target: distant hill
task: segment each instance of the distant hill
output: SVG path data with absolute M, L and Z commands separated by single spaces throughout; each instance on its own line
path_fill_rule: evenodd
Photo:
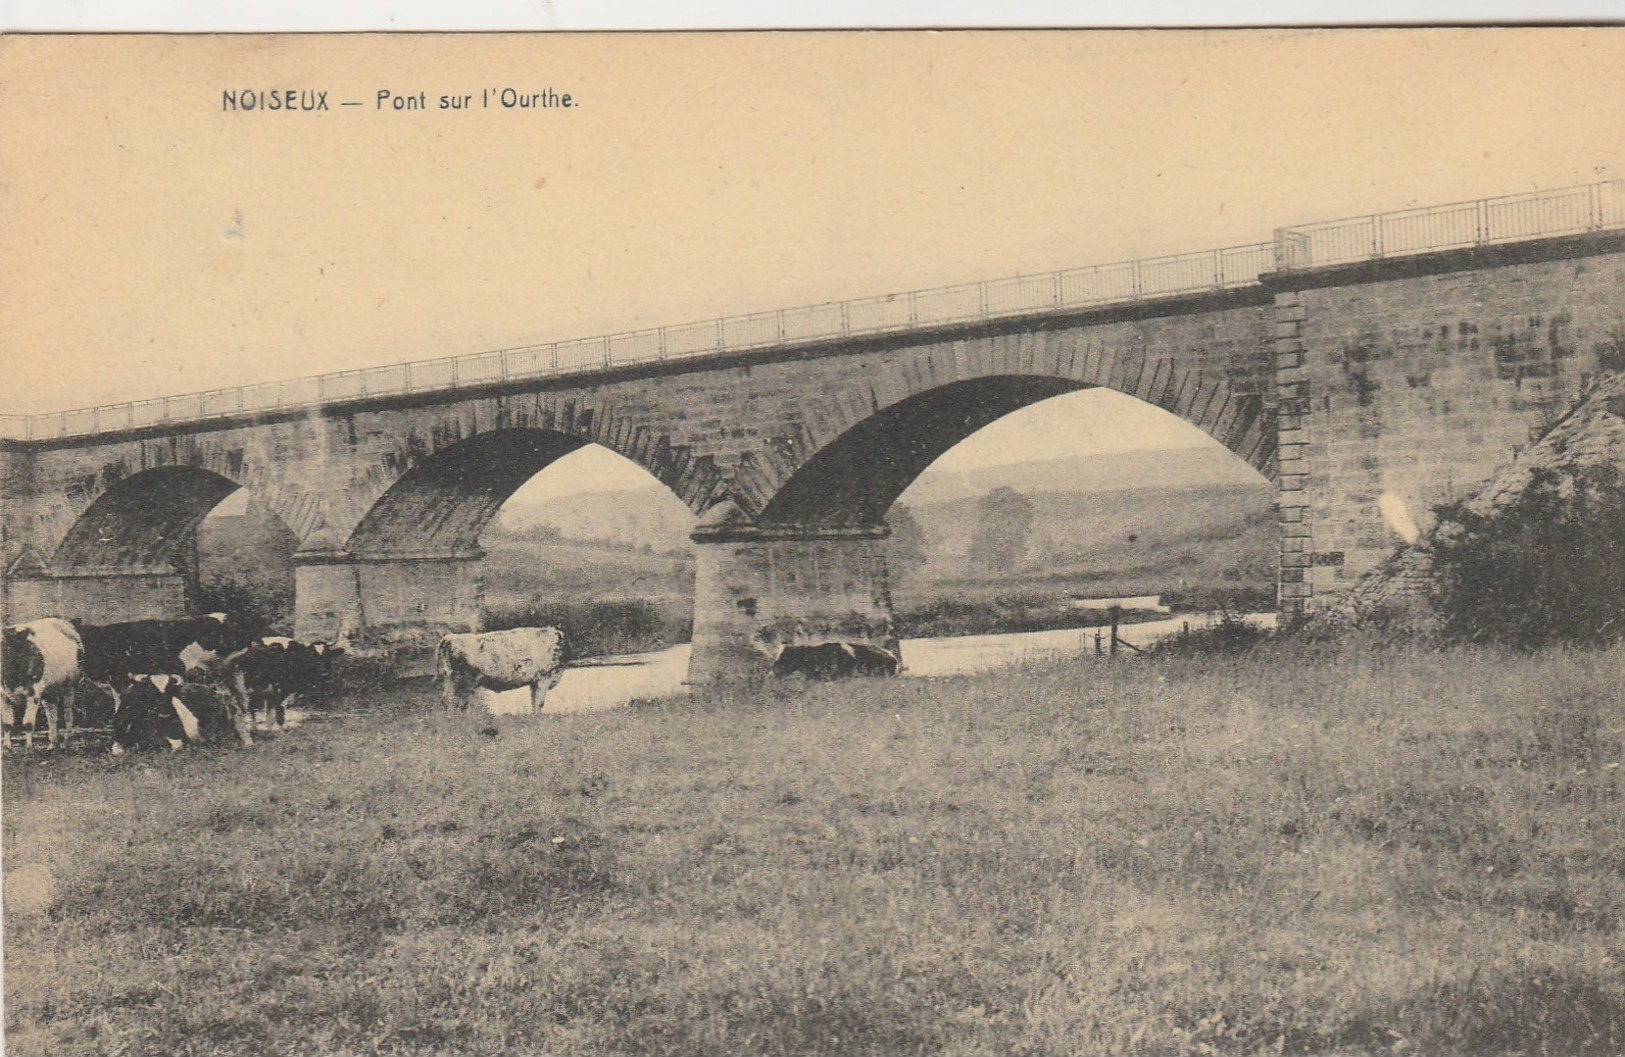
M 554 534 L 568 540 L 605 542 L 633 547 L 647 546 L 659 552 L 687 552 L 695 520 L 684 504 L 662 485 L 652 479 L 646 487 L 574 494 L 544 505 L 528 506 L 512 501 L 500 513 L 494 527 L 511 534 Z
M 1044 492 L 1067 493 L 1095 493 L 1152 488 L 1169 489 L 1206 488 L 1216 486 L 1264 486 L 1264 479 L 1247 464 L 1223 448 L 1210 447 L 1106 454 L 1019 463 L 962 475 L 980 493 L 1002 485 L 1027 494 Z
M 896 592 L 902 605 L 940 594 L 987 594 L 1018 589 L 1037 591 L 1090 591 L 1108 594 L 1164 593 L 1252 587 L 1265 591 L 1273 580 L 1277 550 L 1272 489 L 1262 482 L 1247 486 L 1223 485 L 1198 488 L 1147 488 L 1080 495 L 1047 491 L 1026 496 L 1034 512 L 1025 558 L 1013 570 L 996 572 L 974 568 L 966 557 L 979 519 L 979 499 L 966 499 L 908 509 L 925 536 L 926 561 L 912 571 L 898 570 Z

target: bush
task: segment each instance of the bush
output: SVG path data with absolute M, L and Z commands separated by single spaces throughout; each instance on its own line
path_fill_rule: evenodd
M 1227 656 L 1250 652 L 1261 643 L 1271 638 L 1272 632 L 1247 622 L 1242 616 L 1224 608 L 1217 623 L 1163 639 L 1152 645 L 1148 652 L 1158 656 L 1203 656 L 1220 655 Z
M 1528 486 L 1510 504 L 1486 514 L 1458 501 L 1435 508 L 1438 523 L 1433 546 L 1433 600 L 1443 618 L 1442 634 L 1447 638 L 1531 648 L 1554 642 L 1590 645 L 1617 641 L 1625 632 L 1625 482 L 1614 465 L 1595 465 L 1563 473 L 1547 467 L 1536 468 Z
M 201 585 L 199 601 L 203 612 L 228 612 L 247 621 L 251 626 L 259 628 L 291 628 L 294 608 L 293 586 L 291 582 L 279 582 L 222 574 L 209 577 Z

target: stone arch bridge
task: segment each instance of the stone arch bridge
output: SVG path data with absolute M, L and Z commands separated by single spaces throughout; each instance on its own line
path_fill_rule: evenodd
M 995 419 L 1048 397 L 1091 387 L 1109 387 L 1184 417 L 1273 481 L 1279 490 L 1279 604 L 1286 613 L 1310 610 L 1378 562 L 1397 542 L 1378 507 L 1398 499 L 1422 522 L 1431 506 L 1488 478 L 1570 403 L 1594 371 L 1625 366 L 1625 196 L 1617 184 L 1279 230 L 1273 243 L 538 347 L 0 423 L 5 620 L 58 614 L 102 621 L 177 614 L 186 608 L 199 522 L 225 495 L 246 486 L 296 534 L 296 635 L 327 636 L 344 629 L 405 641 L 479 625 L 479 533 L 507 497 L 538 471 L 585 444 L 602 444 L 649 470 L 699 515 L 692 681 L 758 672 L 776 643 L 841 638 L 896 646 L 882 542 L 887 508 L 932 460 Z

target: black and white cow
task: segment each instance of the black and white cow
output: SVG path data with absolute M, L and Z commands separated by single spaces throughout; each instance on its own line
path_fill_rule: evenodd
M 129 749 L 157 748 L 165 744 L 172 750 L 179 750 L 185 743 L 201 741 L 202 731 L 198 717 L 181 696 L 183 676 L 165 673 L 131 675 L 124 687 L 113 721 L 113 755 L 121 755 Z
M 114 738 L 113 753 L 120 756 L 127 749 L 162 747 L 167 744 L 172 750 L 193 743 L 227 744 L 234 738 L 245 745 L 253 745 L 248 719 L 230 690 L 212 678 L 197 679 L 161 673 L 130 675 L 124 683 L 112 721 Z
M 786 645 L 780 651 L 773 664 L 772 675 L 778 678 L 800 675 L 809 679 L 828 680 L 850 677 L 891 677 L 899 673 L 899 657 L 889 651 L 863 643 L 828 642 L 814 645 Z
M 111 687 L 121 686 L 131 675 L 182 674 L 248 646 L 254 640 L 256 629 L 224 612 L 176 620 L 145 620 L 106 625 L 80 625 L 78 630 L 84 646 L 84 674 L 92 681 Z
M 544 708 L 546 695 L 562 679 L 569 656 L 569 647 L 564 633 L 556 628 L 517 628 L 505 631 L 446 635 L 439 643 L 436 652 L 436 670 L 446 705 L 468 709 L 474 691 L 480 688 L 503 691 L 529 686 L 531 690 L 530 710 L 534 713 Z
M 79 633 L 69 622 L 52 617 L 4 628 L 0 652 L 0 697 L 3 701 L 4 745 L 9 748 L 14 728 L 23 730 L 26 743 L 31 749 L 39 712 L 43 707 L 47 720 L 49 745 L 57 746 L 59 719 L 64 721 L 69 736 L 75 728 L 75 689 L 82 672 L 83 648 Z
M 286 637 L 263 637 L 247 648 L 228 656 L 224 665 L 238 702 L 251 722 L 262 706 L 268 721 L 279 729 L 285 724 L 287 707 L 301 694 L 306 694 L 331 677 L 334 659 L 344 653 L 343 641 L 306 643 Z

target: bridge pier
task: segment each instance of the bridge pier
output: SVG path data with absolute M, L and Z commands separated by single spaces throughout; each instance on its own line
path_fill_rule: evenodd
M 480 552 L 433 555 L 360 556 L 343 553 L 321 552 L 295 555 L 295 636 L 305 640 L 332 639 L 342 631 L 365 642 L 394 646 L 430 645 L 445 633 L 476 630 L 480 627 Z
M 839 641 L 868 643 L 894 652 L 898 651 L 884 543 L 890 532 L 885 526 L 833 527 L 754 524 L 732 502 L 724 502 L 705 517 L 691 537 L 696 544 L 695 612 L 688 680 L 692 684 L 754 681 L 765 677 L 779 646 Z

